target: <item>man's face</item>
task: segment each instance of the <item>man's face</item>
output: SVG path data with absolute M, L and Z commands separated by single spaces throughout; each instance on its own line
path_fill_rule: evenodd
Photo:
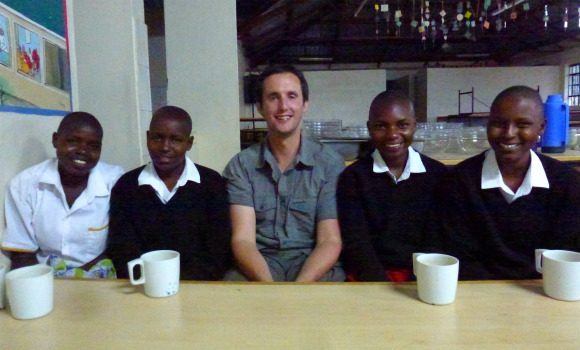
M 55 149 L 58 160 L 58 166 L 61 176 L 82 177 L 88 176 L 99 160 L 102 146 L 102 134 L 91 126 L 85 125 L 62 130 L 53 134 L 52 143 Z
M 263 93 L 261 97 L 261 102 L 259 106 L 259 110 L 266 120 L 269 132 L 276 136 L 287 137 L 300 132 L 300 127 L 303 115 L 306 111 L 309 103 L 304 101 L 299 78 L 291 73 L 274 74 L 266 78 L 263 83 Z
M 494 106 L 491 111 L 487 127 L 487 134 L 489 143 L 494 150 L 499 164 L 512 164 L 518 161 L 527 161 L 530 149 L 538 142 L 539 136 L 543 134 L 544 128 L 544 122 L 541 110 L 537 104 L 532 100 L 527 98 L 516 96 L 507 96 Z
M 181 175 L 185 161 L 185 153 L 192 148 L 193 138 L 189 133 L 189 129 L 184 122 L 168 117 L 161 117 L 154 121 L 147 132 L 147 147 L 154 166 L 159 176 L 175 175 L 178 171 Z
M 367 124 L 372 142 L 387 164 L 395 162 L 402 162 L 406 160 L 408 152 L 408 148 L 413 141 L 413 136 L 416 129 L 416 122 L 414 114 L 411 108 L 405 103 L 399 103 L 395 102 L 378 108 L 372 114 Z

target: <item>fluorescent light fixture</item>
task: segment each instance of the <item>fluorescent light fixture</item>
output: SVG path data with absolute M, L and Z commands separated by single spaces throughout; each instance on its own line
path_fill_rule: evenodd
M 303 62 L 332 62 L 334 58 L 330 57 L 300 57 L 299 56 L 298 61 Z
M 505 6 L 492 12 L 492 16 L 496 16 L 502 13 L 507 10 L 511 9 L 511 8 L 516 6 L 522 3 L 527 0 L 515 0 L 517 1 L 513 2 L 509 5 L 507 5 L 507 1 Z
M 463 54 L 457 54 L 456 57 L 461 58 L 483 58 L 488 57 L 491 55 L 488 53 L 467 53 Z

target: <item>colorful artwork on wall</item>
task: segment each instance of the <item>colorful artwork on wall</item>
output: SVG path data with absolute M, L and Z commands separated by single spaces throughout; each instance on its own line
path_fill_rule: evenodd
M 37 81 L 41 82 L 41 53 L 40 38 L 38 34 L 31 31 L 22 26 L 16 24 L 17 51 L 18 71 L 32 78 Z
M 7 17 L 0 15 L 0 64 L 7 66 L 10 66 L 10 56 L 11 58 L 10 49 L 10 37 L 9 22 Z

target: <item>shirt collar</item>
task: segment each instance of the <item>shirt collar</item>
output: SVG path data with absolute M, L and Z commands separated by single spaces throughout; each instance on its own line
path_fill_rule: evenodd
M 314 142 L 303 134 L 301 134 L 300 145 L 295 161 L 295 164 L 301 163 L 306 166 L 314 167 Z M 272 168 L 276 162 L 271 150 L 269 146 L 266 138 L 260 145 L 260 151 L 257 163 L 257 168 L 263 168 L 265 165 L 265 163 L 269 163 Z
M 110 191 L 98 164 L 90 171 L 86 189 L 87 197 L 90 198 L 104 196 L 109 196 Z M 64 192 L 62 189 L 62 184 L 59 172 L 58 171 L 58 158 L 53 158 L 49 163 L 47 170 L 42 175 L 39 182 L 55 186 Z
M 399 179 L 394 179 L 397 182 L 403 181 L 408 179 L 412 173 L 425 173 L 426 169 L 422 161 L 419 153 L 409 146 L 408 149 L 408 158 L 404 169 Z M 373 162 L 373 173 L 383 173 L 387 172 L 394 178 L 394 177 L 390 171 L 389 168 L 377 149 L 376 148 L 372 154 Z
M 533 187 L 544 188 L 549 188 L 549 182 L 542 164 L 539 158 L 534 152 L 530 150 L 531 162 L 522 184 L 515 193 L 506 185 L 500 172 L 493 148 L 485 152 L 485 157 L 482 168 L 481 189 L 486 189 L 499 188 L 506 199 L 509 203 L 520 197 L 530 194 Z
M 150 161 L 143 169 L 140 174 L 138 178 L 138 186 L 149 185 L 155 189 L 158 193 L 162 193 L 167 190 L 165 183 L 161 180 L 156 171 L 152 163 Z M 183 171 L 175 186 L 174 190 L 179 187 L 183 186 L 189 181 L 199 183 L 201 182 L 200 175 L 199 171 L 193 162 L 186 155 L 185 160 L 185 166 Z

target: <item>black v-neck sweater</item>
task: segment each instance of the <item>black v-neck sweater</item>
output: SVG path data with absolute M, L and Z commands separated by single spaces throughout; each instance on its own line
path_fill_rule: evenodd
M 230 265 L 231 258 L 230 249 L 231 226 L 228 213 L 227 194 L 224 181 L 218 173 L 208 168 L 196 164 L 201 180 L 200 184 L 190 181 L 180 187 L 167 204 L 163 204 L 150 185 L 138 186 L 138 179 L 143 167 L 132 170 L 121 177 L 114 187 L 111 196 L 110 231 L 107 254 L 113 261 L 119 278 L 127 278 L 127 262 L 138 257 L 142 254 L 154 250 L 168 249 L 180 252 L 181 272 L 181 280 L 220 280 Z
M 538 154 L 546 173 L 550 185 L 549 189 L 534 187 L 530 194 L 519 198 L 509 205 L 498 188 L 481 190 L 481 178 L 484 155 L 483 153 L 464 161 L 456 166 L 450 181 L 446 181 L 444 188 L 446 199 L 439 211 L 441 225 L 439 246 L 443 250 L 460 258 L 460 278 L 465 279 L 524 279 L 541 277 L 535 270 L 534 252 L 537 248 L 580 250 L 580 174 L 565 164 L 549 157 Z
M 347 271 L 361 281 L 384 281 L 386 269 L 399 268 L 411 269 L 412 265 L 411 253 L 421 251 L 425 245 L 431 246 L 426 235 L 430 221 L 431 210 L 435 205 L 435 189 L 447 172 L 446 167 L 441 163 L 421 154 L 421 159 L 426 169 L 426 173 L 412 173 L 409 178 L 396 184 L 387 173 L 373 173 L 373 159 L 369 156 L 361 159 L 347 168 L 340 176 L 337 191 L 337 200 L 341 232 L 343 239 L 343 252 L 342 257 Z

